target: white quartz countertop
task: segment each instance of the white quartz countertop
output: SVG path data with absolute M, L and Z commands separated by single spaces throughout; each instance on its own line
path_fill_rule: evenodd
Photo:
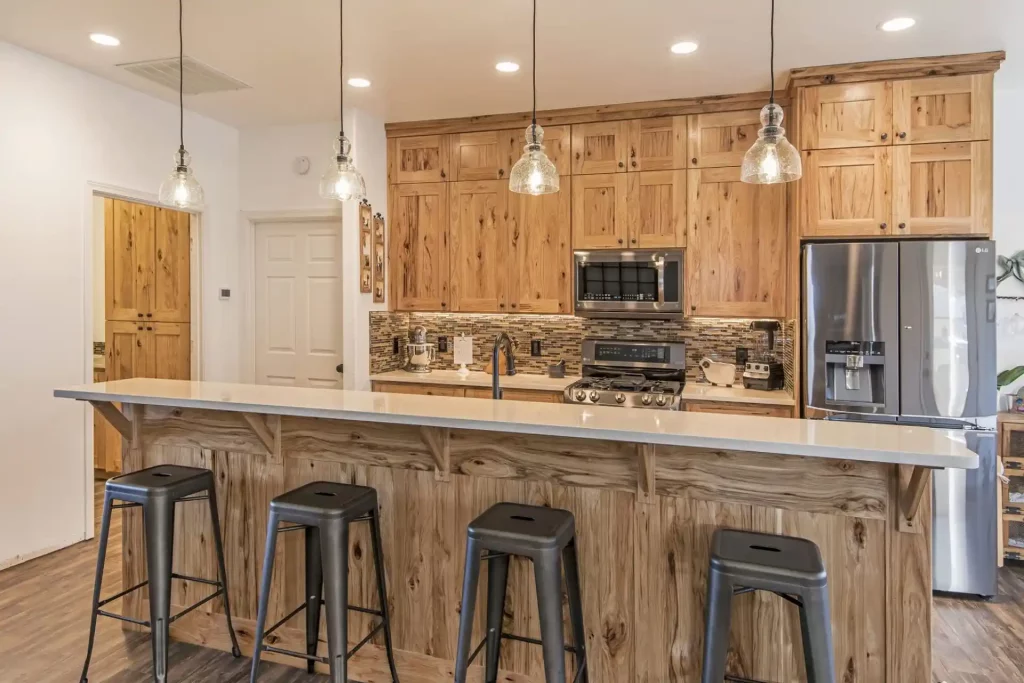
M 381 393 L 140 378 L 56 389 L 54 393 L 59 398 L 310 417 L 594 439 L 927 466 L 972 469 L 978 466 L 978 457 L 966 448 L 964 435 L 957 431 L 893 425 L 878 425 L 766 417 L 649 410 L 626 410 L 622 408 Z
M 433 370 L 428 373 L 415 373 L 402 370 L 398 370 L 370 376 L 370 381 L 381 382 L 432 384 L 455 386 L 492 387 L 492 374 L 473 370 L 465 378 L 454 370 Z M 500 376 L 500 383 L 503 388 L 560 392 L 581 377 L 578 376 L 567 376 L 563 378 L 551 378 L 545 375 L 519 373 L 513 376 Z

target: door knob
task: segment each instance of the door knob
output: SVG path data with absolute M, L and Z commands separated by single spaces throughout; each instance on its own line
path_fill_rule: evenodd
M 336 367 L 336 372 L 341 373 L 343 373 L 343 364 L 338 364 Z

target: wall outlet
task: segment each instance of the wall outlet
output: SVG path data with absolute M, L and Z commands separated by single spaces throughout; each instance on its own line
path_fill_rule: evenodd
M 219 300 L 230 300 L 231 296 L 231 290 L 228 288 L 221 288 L 219 291 Z
M 744 367 L 747 362 L 749 353 L 748 349 L 744 347 L 736 347 L 736 364 Z
M 541 340 L 531 340 L 530 347 L 531 352 L 531 356 L 538 357 L 542 355 L 541 348 L 542 350 Z
M 437 344 L 438 352 L 444 353 L 448 351 L 448 336 L 439 336 Z
M 394 336 L 392 339 L 392 354 L 397 356 L 400 352 L 400 340 L 398 336 Z

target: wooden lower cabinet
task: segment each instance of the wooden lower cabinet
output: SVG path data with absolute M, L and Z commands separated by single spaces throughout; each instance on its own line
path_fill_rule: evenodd
M 492 395 L 492 389 L 485 387 L 468 387 L 433 384 L 423 384 L 399 382 L 372 382 L 372 388 L 374 392 L 418 395 L 463 397 L 468 398 L 483 398 L 490 399 Z M 529 390 L 510 388 L 503 388 L 503 399 L 508 400 L 532 402 L 562 403 L 562 392 L 543 390 Z
M 417 395 L 434 396 L 443 396 L 460 397 L 464 396 L 464 388 L 432 384 L 418 384 L 399 382 L 374 382 L 371 389 L 375 392 L 384 393 Z
M 121 436 L 98 411 L 94 411 L 94 469 L 107 473 L 121 473 Z M 107 381 L 105 369 L 95 369 L 93 378 L 94 382 L 103 382 Z M 115 407 L 120 408 L 120 404 L 115 403 Z
M 190 325 L 183 323 L 139 323 L 116 321 L 108 321 L 106 333 L 106 369 L 108 381 L 142 377 L 149 378 L 191 380 L 191 360 Z
M 793 406 L 770 405 L 747 403 L 741 403 L 698 401 L 684 401 L 684 407 L 687 412 L 714 413 L 735 415 L 781 417 L 793 417 L 794 410 Z

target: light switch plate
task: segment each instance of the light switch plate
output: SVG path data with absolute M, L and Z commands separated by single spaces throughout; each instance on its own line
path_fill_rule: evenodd
M 228 288 L 221 288 L 219 291 L 219 300 L 230 300 L 231 296 L 231 290 Z

